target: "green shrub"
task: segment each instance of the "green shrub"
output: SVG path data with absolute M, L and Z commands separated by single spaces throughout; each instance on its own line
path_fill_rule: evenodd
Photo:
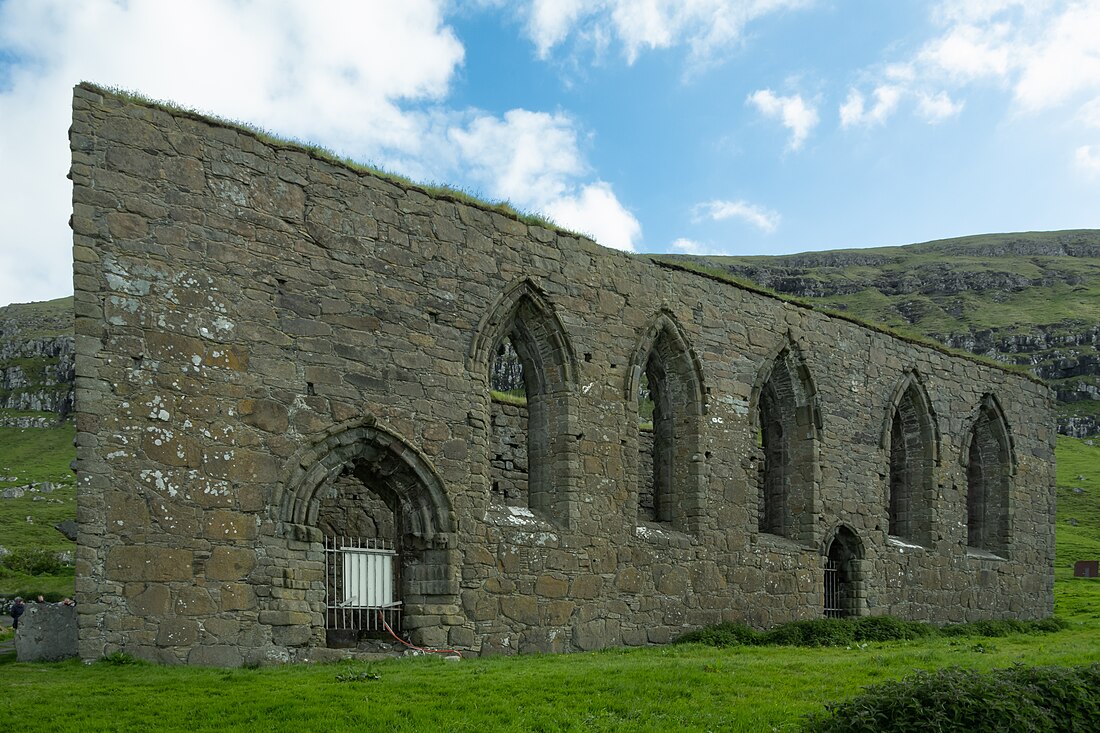
M 791 622 L 774 628 L 764 633 L 762 643 L 772 645 L 807 646 L 815 647 L 822 646 L 847 646 L 855 641 L 854 633 L 855 627 L 851 621 L 840 619 L 821 618 L 812 620 Z
M 827 705 L 824 712 L 810 716 L 804 727 L 805 733 L 892 733 L 965 731 L 972 733 L 1011 731 L 1047 732 L 1100 730 L 1100 664 L 1077 667 L 1016 667 L 984 673 L 957 668 L 950 668 L 932 672 L 919 672 L 903 679 L 869 686 L 853 699 Z
M 1067 627 L 1067 623 L 1053 616 L 1047 619 L 1028 621 L 1009 619 L 985 620 L 961 624 L 948 625 L 940 629 L 941 634 L 948 637 L 961 636 L 975 636 L 991 638 L 1004 637 L 1012 634 L 1029 633 L 1049 633 L 1058 631 Z
M 0 564 L 9 570 L 30 575 L 56 575 L 63 574 L 72 568 L 59 560 L 56 553 L 40 548 L 16 549 L 0 559 Z
M 934 636 L 938 634 L 938 629 L 930 624 L 920 622 L 906 621 L 890 616 L 867 616 L 853 620 L 855 640 L 861 642 L 901 641 Z
M 1044 633 L 1052 633 L 1069 628 L 1070 624 L 1065 620 L 1057 616 L 1053 616 L 1043 619 L 1029 622 L 1033 628 L 1033 632 Z
M 676 639 L 676 643 L 700 643 L 716 647 L 760 645 L 773 646 L 849 646 L 856 643 L 902 641 L 939 636 L 956 637 L 999 637 L 1022 633 L 1051 633 L 1067 628 L 1068 623 L 1055 617 L 1035 621 L 1005 620 L 990 620 L 939 627 L 925 622 L 907 621 L 889 616 L 875 616 L 852 619 L 833 619 L 823 618 L 785 623 L 762 632 L 758 632 L 742 624 L 724 623 L 689 632 Z
M 101 658 L 97 663 L 114 666 L 129 666 L 143 663 L 131 655 L 121 651 L 115 651 Z

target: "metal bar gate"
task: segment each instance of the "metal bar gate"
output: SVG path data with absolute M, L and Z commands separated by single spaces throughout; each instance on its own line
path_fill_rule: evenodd
M 843 618 L 845 614 L 842 595 L 840 567 L 840 562 L 830 559 L 826 563 L 824 574 L 824 616 L 828 618 Z
M 380 631 L 384 629 L 383 621 L 396 632 L 401 629 L 401 602 L 398 596 L 397 555 L 392 543 L 379 539 L 365 539 L 346 537 L 324 537 L 326 589 L 326 629 L 353 629 L 361 631 Z

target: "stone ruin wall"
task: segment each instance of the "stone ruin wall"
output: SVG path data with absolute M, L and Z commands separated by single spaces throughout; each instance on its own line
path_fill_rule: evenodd
M 75 88 L 72 145 L 79 549 L 76 566 L 81 656 L 90 659 L 118 650 L 161 662 L 226 665 L 326 658 L 322 528 L 356 503 L 354 486 L 372 486 L 396 508 L 406 554 L 401 570 L 405 629 L 415 642 L 479 653 L 558 652 L 666 642 L 689 629 L 723 620 L 764 626 L 821 615 L 825 556 L 841 541 L 850 548 L 851 614 L 888 614 L 940 622 L 996 617 L 1042 617 L 1052 613 L 1054 493 L 1052 399 L 1046 388 L 1015 374 L 925 348 L 766 296 L 599 247 L 585 239 L 335 164 L 225 124 L 134 102 L 85 84 Z M 495 438 L 488 375 L 494 347 L 504 336 L 518 341 L 539 379 L 528 393 L 528 507 L 514 506 L 492 489 Z M 668 438 L 659 462 L 669 478 L 654 522 L 638 519 L 639 470 L 638 385 L 642 373 L 660 382 Z M 919 542 L 889 536 L 890 483 L 895 479 L 891 416 L 905 412 L 924 431 L 911 474 L 929 487 L 904 514 Z M 997 552 L 968 547 L 968 488 L 984 471 L 1006 488 L 1004 510 L 989 520 Z M 790 492 L 786 505 L 764 509 L 766 491 Z M 782 458 L 787 473 L 766 472 Z

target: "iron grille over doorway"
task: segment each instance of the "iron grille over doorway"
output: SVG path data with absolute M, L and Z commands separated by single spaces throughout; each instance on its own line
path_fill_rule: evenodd
M 349 537 L 324 537 L 326 584 L 326 628 L 331 629 L 344 629 L 362 632 L 383 631 L 387 624 L 395 633 L 401 629 L 401 604 L 399 592 L 397 553 L 392 543 L 379 539 L 365 539 Z
M 846 614 L 843 605 L 840 569 L 840 562 L 832 559 L 828 559 L 824 571 L 824 617 L 829 618 L 844 618 Z

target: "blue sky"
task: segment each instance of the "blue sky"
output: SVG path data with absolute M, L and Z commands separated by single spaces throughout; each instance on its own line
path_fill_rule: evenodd
M 314 1 L 0 0 L 0 217 L 7 223 L 0 245 L 0 303 L 48 299 L 71 293 L 67 130 L 72 85 L 81 80 L 125 88 L 321 145 L 419 180 L 445 183 L 542 213 L 611 247 L 635 251 L 758 254 L 902 244 L 986 232 L 1100 227 L 1100 2 L 981 0 L 924 3 L 911 0 L 490 0 Z

